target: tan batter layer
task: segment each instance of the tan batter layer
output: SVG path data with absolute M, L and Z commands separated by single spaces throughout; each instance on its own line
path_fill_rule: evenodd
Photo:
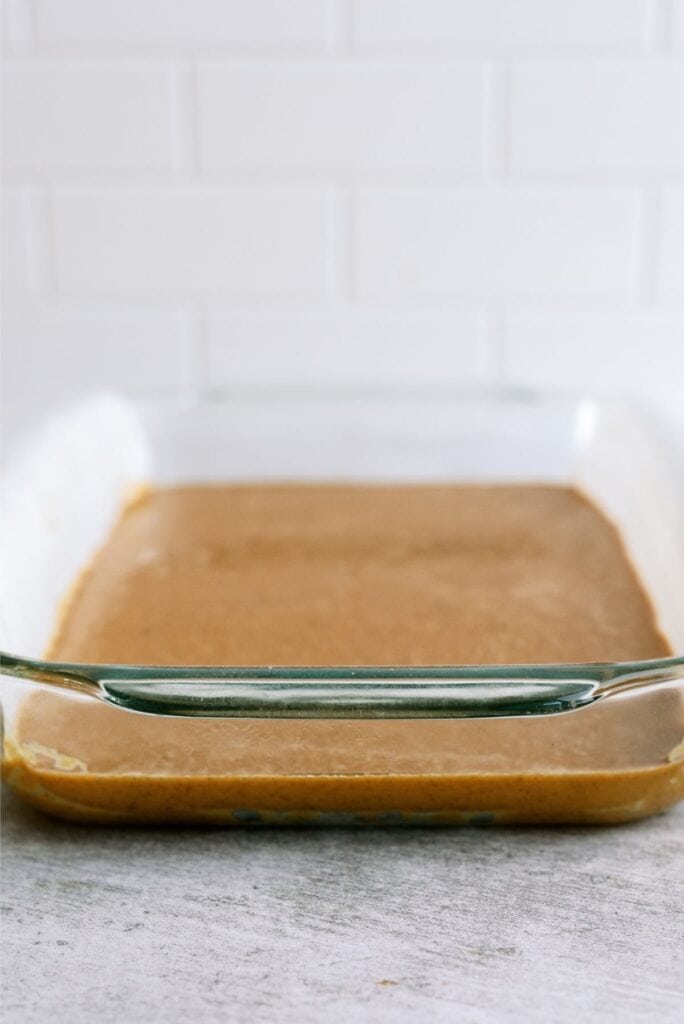
M 613 527 L 579 494 L 569 489 L 537 486 L 257 486 L 181 487 L 151 492 L 127 511 L 73 594 L 49 656 L 60 660 L 170 664 L 413 665 L 626 660 L 661 657 L 670 653 Z M 334 811 L 362 820 L 468 821 L 493 814 L 498 821 L 612 821 L 644 816 L 684 796 L 683 764 L 671 753 L 683 739 L 682 697 L 672 690 L 612 701 L 569 715 L 515 720 L 411 722 L 217 721 L 156 719 L 49 692 L 34 693 L 22 707 L 6 769 L 10 781 L 35 804 L 62 816 L 87 820 L 267 822 L 316 818 Z
M 179 488 L 153 492 L 126 513 L 73 598 L 50 653 L 53 658 L 99 662 L 229 665 L 404 665 L 622 660 L 663 656 L 668 650 L 613 527 L 575 491 L 554 487 L 379 486 L 228 486 Z

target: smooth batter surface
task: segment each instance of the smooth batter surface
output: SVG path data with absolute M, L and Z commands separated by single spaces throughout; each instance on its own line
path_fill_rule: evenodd
M 597 661 L 655 658 L 670 653 L 615 531 L 589 503 L 570 489 L 532 486 L 281 486 L 182 487 L 150 493 L 128 510 L 72 596 L 49 657 L 72 661 L 174 664 L 405 665 Z M 649 813 L 680 798 L 684 785 L 681 762 L 670 756 L 683 737 L 681 694 L 669 691 L 605 703 L 570 715 L 510 721 L 375 722 L 217 721 L 155 719 L 48 692 L 32 694 L 21 711 L 8 770 L 9 779 L 36 804 L 65 816 L 99 820 L 214 821 L 299 820 L 334 812 L 372 820 L 383 814 L 410 820 L 462 821 L 483 815 L 502 820 L 620 820 Z
M 50 654 L 53 658 L 71 661 L 227 665 L 429 665 L 632 660 L 666 655 L 667 646 L 654 625 L 653 613 L 624 554 L 617 532 L 575 491 L 554 487 L 378 486 L 181 487 L 152 493 L 127 511 L 72 600 Z

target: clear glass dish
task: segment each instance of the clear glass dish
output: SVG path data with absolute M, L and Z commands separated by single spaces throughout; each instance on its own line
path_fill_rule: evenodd
M 94 399 L 52 420 L 10 466 L 5 483 L 3 580 L 0 607 L 3 622 L 2 699 L 5 720 L 4 777 L 25 799 L 52 814 L 86 821 L 249 824 L 426 824 L 536 822 L 622 822 L 660 811 L 684 797 L 684 505 L 678 478 L 654 429 L 629 407 L 530 394 L 484 393 L 391 396 L 215 395 L 193 401 Z M 675 655 L 658 660 L 558 665 L 273 668 L 234 666 L 208 668 L 60 664 L 42 658 L 63 597 L 106 536 L 127 496 L 141 483 L 166 484 L 233 480 L 538 482 L 577 485 L 618 527 Z M 44 721 L 67 721 L 74 732 L 73 750 L 20 743 L 17 730 L 25 694 L 39 692 Z M 78 730 L 101 737 L 97 769 L 78 758 Z M 125 754 L 106 746 L 111 724 L 130 738 Z

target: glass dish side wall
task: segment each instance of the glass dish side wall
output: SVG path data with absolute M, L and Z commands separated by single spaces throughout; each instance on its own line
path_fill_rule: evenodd
M 684 654 L 684 520 L 684 500 L 678 482 L 641 419 L 630 408 L 532 395 L 467 393 L 462 395 L 386 398 L 220 397 L 187 404 L 152 399 L 135 405 L 105 396 L 80 405 L 48 423 L 8 471 L 3 498 L 3 586 L 0 596 L 3 647 L 18 655 L 41 659 L 53 630 L 62 598 L 107 535 L 124 503 L 143 484 L 265 480 L 515 482 L 577 485 L 587 492 L 620 528 L 675 653 Z
M 684 797 L 684 671 L 677 677 L 623 690 L 582 709 L 553 715 L 483 719 L 171 719 L 128 712 L 80 697 L 35 689 L 30 698 L 32 721 L 39 720 L 42 744 L 23 742 L 21 715 L 7 744 L 4 768 L 5 779 L 29 802 L 46 812 L 72 820 L 127 823 L 318 824 L 563 823 L 614 823 L 634 820 L 663 810 Z M 59 728 L 65 720 L 71 723 L 67 742 Z

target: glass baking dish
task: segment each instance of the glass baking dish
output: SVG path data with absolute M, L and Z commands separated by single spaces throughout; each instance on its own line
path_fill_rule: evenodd
M 100 395 L 51 419 L 15 459 L 6 472 L 3 514 L 4 568 L 0 604 L 4 648 L 1 691 L 5 722 L 3 778 L 31 804 L 66 819 L 111 823 L 324 824 L 624 823 L 662 810 L 684 797 L 684 502 L 679 478 L 655 427 L 628 405 L 501 391 L 384 395 L 223 394 L 182 401 L 156 398 L 136 402 Z M 247 481 L 420 481 L 572 484 L 585 493 L 617 526 L 674 655 L 657 660 L 574 664 L 405 666 L 211 667 L 62 664 L 43 659 L 62 599 L 107 535 L 125 501 L 142 484 Z M 59 720 L 74 742 L 59 750 L 17 739 L 25 695 L 37 693 L 47 730 Z M 79 757 L 78 736 L 98 736 L 99 759 L 96 771 Z M 126 753 L 108 747 L 109 726 L 124 724 Z

